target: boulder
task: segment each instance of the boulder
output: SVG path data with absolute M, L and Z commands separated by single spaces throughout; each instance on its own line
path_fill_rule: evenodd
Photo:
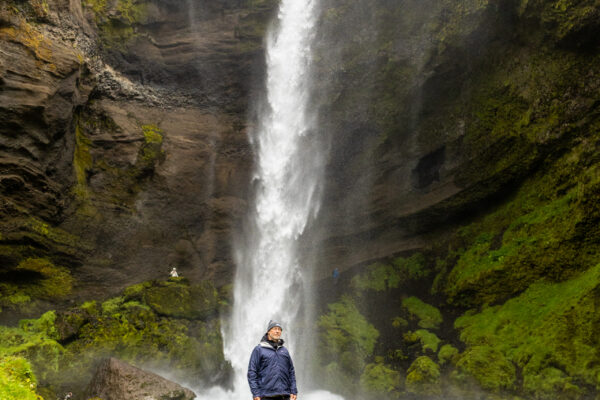
M 108 358 L 102 362 L 99 366 L 86 391 L 88 397 L 98 397 L 104 400 L 193 400 L 196 396 L 192 391 L 174 382 L 168 380 L 156 374 L 142 370 L 115 358 Z

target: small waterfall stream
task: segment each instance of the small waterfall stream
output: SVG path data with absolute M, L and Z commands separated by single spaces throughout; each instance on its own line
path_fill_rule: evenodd
M 268 34 L 266 47 L 267 61 L 266 103 L 255 130 L 250 137 L 256 156 L 256 168 L 254 176 L 255 198 L 242 237 L 236 244 L 237 272 L 234 289 L 234 304 L 232 318 L 224 329 L 224 350 L 235 371 L 234 393 L 213 389 L 208 393 L 200 394 L 200 398 L 239 399 L 251 396 L 246 378 L 248 362 L 251 352 L 265 332 L 269 319 L 276 319 L 284 325 L 283 336 L 296 364 L 300 398 L 331 400 L 342 398 L 327 392 L 304 393 L 303 377 L 308 363 L 299 364 L 303 350 L 298 344 L 302 341 L 301 327 L 306 325 L 307 266 L 301 265 L 297 247 L 299 238 L 318 211 L 320 186 L 324 161 L 323 152 L 313 128 L 313 120 L 308 110 L 311 56 L 311 43 L 316 16 L 316 0 L 282 0 L 276 22 Z

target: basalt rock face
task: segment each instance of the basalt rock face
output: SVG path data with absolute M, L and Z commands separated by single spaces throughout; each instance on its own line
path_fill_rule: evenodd
M 263 68 L 262 39 L 274 2 L 193 2 L 151 1 L 146 2 L 44 1 L 33 0 L 29 2 L 5 1 L 0 10 L 0 118 L 2 205 L 0 272 L 6 285 L 2 287 L 4 313 L 38 312 L 42 302 L 109 294 L 126 285 L 168 274 L 171 266 L 179 266 L 180 273 L 192 279 L 212 278 L 224 285 L 232 279 L 231 227 L 238 223 L 245 211 L 251 158 L 246 132 L 246 112 L 252 85 L 258 84 Z M 74 277 L 74 284 L 57 296 L 39 298 L 25 293 L 34 281 L 41 284 L 45 276 L 37 271 L 20 273 L 26 259 L 43 259 L 49 264 L 67 268 Z
M 324 279 L 335 266 L 342 272 L 337 280 L 322 279 L 318 286 L 324 306 L 316 325 L 323 330 L 315 356 L 322 358 L 316 377 L 333 389 L 360 398 L 499 398 L 580 399 L 598 397 L 597 373 L 598 269 L 600 265 L 597 203 L 599 147 L 598 3 L 594 1 L 393 2 L 381 1 L 347 3 L 340 1 L 325 1 L 318 40 L 316 106 L 332 142 L 320 220 L 313 231 L 312 245 L 320 246 L 318 273 Z
M 331 264 L 352 266 L 392 254 L 430 246 L 432 232 L 445 235 L 465 220 L 509 199 L 528 177 L 593 132 L 598 99 L 595 91 L 599 84 L 596 67 L 598 44 L 593 33 L 599 29 L 593 17 L 598 11 L 595 2 L 474 2 L 464 6 L 451 1 L 382 1 L 347 3 L 340 1 L 324 1 L 316 44 L 315 83 L 315 110 L 319 113 L 324 131 L 332 136 L 321 217 L 310 236 L 320 237 L 319 269 L 325 276 Z

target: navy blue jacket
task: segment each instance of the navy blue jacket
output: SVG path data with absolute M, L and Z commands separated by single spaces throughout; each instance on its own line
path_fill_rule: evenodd
M 253 397 L 267 397 L 281 395 L 297 394 L 295 372 L 292 360 L 288 351 L 283 345 L 283 339 L 276 344 L 267 340 L 266 334 L 254 349 L 250 359 L 247 376 L 250 387 Z

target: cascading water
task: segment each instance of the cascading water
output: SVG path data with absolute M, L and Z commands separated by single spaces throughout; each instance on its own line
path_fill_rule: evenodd
M 301 339 L 300 330 L 306 316 L 305 285 L 307 266 L 301 266 L 298 251 L 298 239 L 317 212 L 319 205 L 319 189 L 323 167 L 323 149 L 312 125 L 312 119 L 308 110 L 308 94 L 310 82 L 311 42 L 316 17 L 314 0 L 281 0 L 277 22 L 267 38 L 267 103 L 251 138 L 257 157 L 255 176 L 256 199 L 242 239 L 237 243 L 236 254 L 237 270 L 232 318 L 224 332 L 225 352 L 235 371 L 234 393 L 225 393 L 213 390 L 199 397 L 238 399 L 250 397 L 246 374 L 250 353 L 265 332 L 269 319 L 276 319 L 284 325 L 283 336 L 295 362 L 301 392 L 304 366 L 298 364 L 300 349 L 296 346 Z M 326 392 L 315 392 L 311 394 L 301 393 L 300 397 L 332 400 L 340 397 Z

